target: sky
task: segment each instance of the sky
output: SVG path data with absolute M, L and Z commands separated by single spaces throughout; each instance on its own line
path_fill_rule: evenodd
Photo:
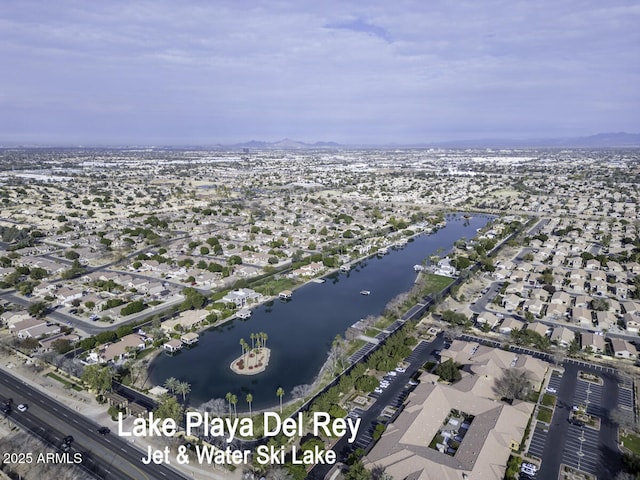
M 273 141 L 288 138 L 306 142 L 333 141 L 345 144 L 412 144 L 454 140 L 491 138 L 514 139 L 585 136 L 602 132 L 640 132 L 640 1 L 625 0 L 393 0 L 268 0 L 108 0 L 3 0 L 0 4 L 0 144 L 202 145 L 227 144 L 252 140 Z

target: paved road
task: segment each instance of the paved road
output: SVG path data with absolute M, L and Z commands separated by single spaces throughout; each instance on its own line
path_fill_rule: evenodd
M 28 412 L 19 412 L 15 410 L 10 414 L 13 421 L 28 429 L 36 435 L 40 436 L 55 447 L 59 447 L 65 435 L 73 435 L 72 451 L 83 453 L 83 464 L 95 478 L 110 479 L 133 479 L 137 480 L 178 479 L 188 478 L 178 472 L 164 465 L 144 465 L 141 460 L 146 454 L 113 433 L 103 436 L 97 433 L 98 425 L 87 419 L 77 412 L 56 401 L 20 380 L 0 370 L 0 395 L 3 399 L 12 398 L 15 404 L 27 403 L 29 407 Z

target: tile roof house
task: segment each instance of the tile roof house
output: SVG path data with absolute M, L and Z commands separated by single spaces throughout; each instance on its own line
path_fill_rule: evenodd
M 593 333 L 589 332 L 581 332 L 581 339 L 582 351 L 590 348 L 593 353 L 604 353 L 606 348 L 604 337 L 601 335 L 597 335 Z
M 550 337 L 552 342 L 555 341 L 561 346 L 568 347 L 575 338 L 575 333 L 571 330 L 565 327 L 560 326 L 554 328 Z
M 610 340 L 613 353 L 614 357 L 618 358 L 635 359 L 637 358 L 638 354 L 636 347 L 631 343 L 625 340 L 618 338 L 611 338 Z

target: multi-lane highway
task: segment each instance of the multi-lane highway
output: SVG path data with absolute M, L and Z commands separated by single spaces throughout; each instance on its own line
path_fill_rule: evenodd
M 80 452 L 82 456 L 82 466 L 88 474 L 99 479 L 140 480 L 175 479 L 187 478 L 177 471 L 165 465 L 145 465 L 141 459 L 147 455 L 130 443 L 125 441 L 112 432 L 105 435 L 98 434 L 99 425 L 84 417 L 79 413 L 58 402 L 17 378 L 0 370 L 0 400 L 13 399 L 15 405 L 25 402 L 28 406 L 27 412 L 19 412 L 14 408 L 10 415 L 12 421 L 40 437 L 54 448 L 59 449 L 65 436 L 70 435 L 74 438 L 71 448 L 71 453 Z

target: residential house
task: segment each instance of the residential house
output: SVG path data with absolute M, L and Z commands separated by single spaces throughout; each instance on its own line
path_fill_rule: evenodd
M 505 296 L 502 301 L 502 305 L 505 309 L 509 311 L 513 311 L 517 309 L 520 304 L 523 300 L 522 298 L 516 295 L 512 294 Z
M 565 327 L 559 326 L 561 327 L 555 327 L 552 332 L 550 337 L 552 342 L 556 342 L 560 346 L 567 348 L 575 338 L 575 332 Z
M 625 340 L 618 338 L 612 338 L 610 339 L 613 355 L 615 358 L 635 359 L 638 357 L 638 353 L 636 347 L 631 343 Z
M 30 314 L 26 311 L 12 311 L 8 310 L 10 311 L 5 311 L 0 314 L 0 319 L 4 325 L 6 325 L 9 329 L 13 329 L 16 323 L 32 318 Z
M 575 297 L 574 302 L 574 307 L 580 307 L 584 308 L 589 307 L 593 299 L 589 296 L 585 295 L 579 295 Z
M 604 353 L 606 348 L 604 336 L 595 334 L 591 332 L 581 332 L 581 340 L 582 350 L 589 350 L 593 353 Z
M 182 346 L 183 346 L 181 340 L 176 339 L 172 339 L 167 342 L 163 344 L 163 348 L 166 352 L 173 353 L 177 352 L 177 351 L 181 350 Z
M 592 311 L 586 308 L 580 307 L 574 307 L 572 310 L 572 322 L 577 323 L 584 327 L 592 327 L 593 325 L 592 315 Z
M 521 330 L 525 327 L 525 323 L 512 317 L 506 317 L 501 324 L 498 329 L 499 332 L 505 334 L 510 334 L 514 330 Z
M 636 314 L 626 313 L 623 317 L 623 321 L 625 325 L 625 329 L 630 333 L 636 333 L 636 334 L 640 332 L 640 314 Z
M 523 308 L 527 311 L 531 312 L 533 315 L 540 316 L 545 305 L 543 302 L 537 299 L 529 299 L 524 302 Z
M 136 333 L 133 333 L 122 337 L 118 342 L 107 344 L 101 353 L 101 361 L 106 362 L 112 362 L 117 363 L 130 356 L 133 351 L 139 351 L 145 349 L 146 345 L 145 338 Z
M 542 336 L 545 336 L 551 333 L 551 327 L 548 326 L 540 322 L 532 322 L 527 325 L 527 330 L 529 331 L 533 331 L 537 333 Z
M 180 337 L 181 342 L 185 345 L 191 346 L 197 343 L 199 339 L 199 335 L 195 332 L 188 332 L 186 333 Z
M 559 305 L 570 305 L 571 301 L 571 296 L 567 293 L 563 291 L 556 291 L 552 296 L 550 303 L 552 304 Z
M 64 286 L 59 289 L 54 293 L 60 305 L 67 305 L 71 304 L 74 300 L 78 300 L 82 298 L 83 292 L 81 289 L 77 289 Z
M 484 311 L 479 314 L 477 318 L 477 322 L 481 324 L 485 324 L 489 325 L 492 329 L 499 323 L 500 319 L 496 315 L 488 311 Z
M 241 308 L 254 303 L 258 303 L 262 299 L 262 295 L 259 293 L 247 288 L 242 288 L 230 292 L 220 299 L 220 302 L 227 303 L 234 303 L 237 308 Z
M 204 309 L 199 309 L 197 310 L 188 310 L 181 313 L 177 318 L 173 318 L 162 322 L 161 327 L 164 332 L 168 334 L 177 330 L 176 327 L 181 331 L 188 331 L 199 326 L 203 323 L 210 312 Z
M 599 329 L 605 329 L 609 330 L 617 325 L 617 318 L 615 314 L 609 311 L 596 311 L 596 318 L 598 325 Z
M 18 332 L 18 338 L 33 338 L 38 339 L 47 336 L 59 333 L 60 331 L 60 325 L 51 323 L 47 323 L 41 325 L 35 326 L 28 329 L 24 330 Z

